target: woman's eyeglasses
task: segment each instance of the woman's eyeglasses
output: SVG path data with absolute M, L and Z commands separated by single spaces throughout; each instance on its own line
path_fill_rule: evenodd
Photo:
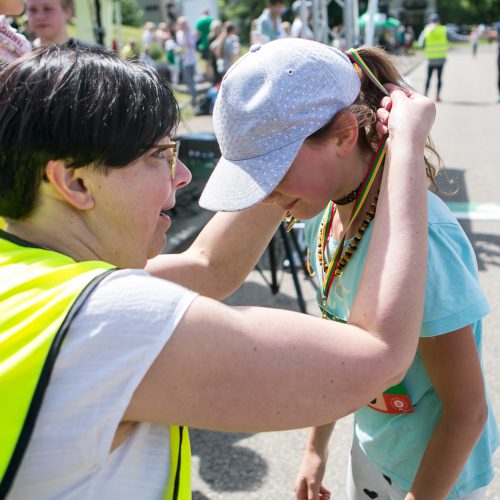
M 171 173 L 171 178 L 173 179 L 175 178 L 176 166 L 177 164 L 180 147 L 180 141 L 173 141 L 168 143 L 165 147 L 165 149 L 172 149 L 172 152 L 168 159 Z

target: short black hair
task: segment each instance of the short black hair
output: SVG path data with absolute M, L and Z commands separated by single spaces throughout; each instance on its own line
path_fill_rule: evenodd
M 171 133 L 179 122 L 179 108 L 171 89 L 151 67 L 137 63 L 127 62 L 100 48 L 84 49 L 54 46 L 33 52 L 0 68 L 0 215 L 12 219 L 20 219 L 30 214 L 34 207 L 46 163 L 50 160 L 65 159 L 69 168 L 88 166 L 107 169 L 124 167 L 140 157 L 162 137 Z

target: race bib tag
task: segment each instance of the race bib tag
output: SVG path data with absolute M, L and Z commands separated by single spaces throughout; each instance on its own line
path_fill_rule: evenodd
M 413 413 L 414 409 L 403 383 L 402 382 L 388 389 L 382 394 L 369 403 L 367 406 L 372 409 L 379 412 L 389 414 L 398 414 Z

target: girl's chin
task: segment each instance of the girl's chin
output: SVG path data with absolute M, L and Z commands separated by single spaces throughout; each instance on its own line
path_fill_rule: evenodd
M 292 214 L 296 219 L 301 220 L 306 220 L 314 218 L 317 215 L 323 211 L 326 206 L 327 205 L 320 207 L 311 207 L 303 208 L 295 210 L 292 211 Z

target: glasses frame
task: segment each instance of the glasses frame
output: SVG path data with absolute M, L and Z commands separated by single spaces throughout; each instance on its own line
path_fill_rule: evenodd
M 175 178 L 176 168 L 179 157 L 179 153 L 181 142 L 181 141 L 177 140 L 179 141 L 172 141 L 168 143 L 165 147 L 165 149 L 172 149 L 172 153 L 170 157 L 168 158 L 170 169 L 171 174 L 171 178 L 174 179 Z

